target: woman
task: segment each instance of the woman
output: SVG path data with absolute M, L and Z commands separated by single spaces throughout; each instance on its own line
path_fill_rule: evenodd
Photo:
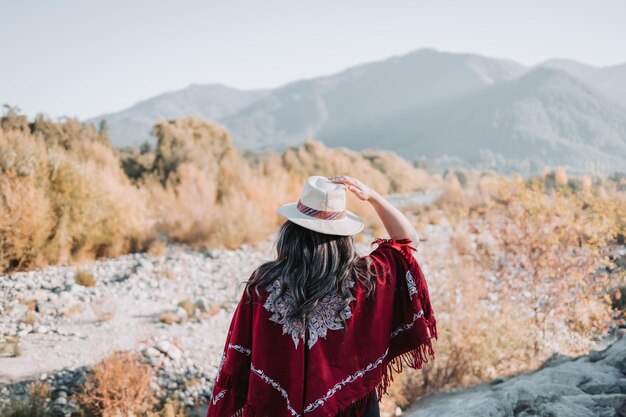
M 400 372 L 403 365 L 418 369 L 434 355 L 431 339 L 437 337 L 434 312 L 431 307 L 427 285 L 420 267 L 412 253 L 418 241 L 415 230 L 406 217 L 379 194 L 354 178 L 343 176 L 329 178 L 314 176 L 308 178 L 298 202 L 282 206 L 277 211 L 288 219 L 281 227 L 276 241 L 277 259 L 262 265 L 253 272 L 233 316 L 206 417 L 228 416 L 263 417 L 378 416 L 378 403 L 392 379 L 392 371 Z M 391 238 L 374 240 L 378 246 L 367 256 L 357 256 L 352 237 L 363 229 L 363 221 L 346 208 L 346 188 L 375 209 Z

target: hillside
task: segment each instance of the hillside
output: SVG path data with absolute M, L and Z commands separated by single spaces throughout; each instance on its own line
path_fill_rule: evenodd
M 520 64 L 468 54 L 443 53 L 430 49 L 423 49 L 408 54 L 377 62 L 358 65 L 333 75 L 298 81 L 270 90 L 244 91 L 220 85 L 192 85 L 182 90 L 171 92 L 140 102 L 125 110 L 92 118 L 88 122 L 98 124 L 103 118 L 108 121 L 112 140 L 115 146 L 134 146 L 148 139 L 150 128 L 159 118 L 173 118 L 189 115 L 198 115 L 208 119 L 218 120 L 232 131 L 239 146 L 251 149 L 282 149 L 286 145 L 301 143 L 307 136 L 323 137 L 334 132 L 344 132 L 368 122 L 386 117 L 393 113 L 417 106 L 425 106 L 451 97 L 460 96 L 496 82 L 513 78 L 525 71 Z
M 140 102 L 121 112 L 105 114 L 86 121 L 98 125 L 102 119 L 106 119 L 109 125 L 109 133 L 115 146 L 137 146 L 150 138 L 150 132 L 153 126 L 161 118 L 175 118 L 193 115 L 201 116 L 208 119 L 221 119 L 239 111 L 266 94 L 265 90 L 244 91 L 218 84 L 210 85 L 191 85 L 184 89 L 166 93 L 157 96 Z
M 546 165 L 566 165 L 575 173 L 611 172 L 626 167 L 626 65 L 599 68 L 564 60 L 550 60 L 530 69 L 514 62 L 469 54 L 445 53 L 430 49 L 421 49 L 405 55 L 355 66 L 335 74 L 298 81 L 270 90 L 244 91 L 218 85 L 195 85 L 141 102 L 126 110 L 92 119 L 94 123 L 108 119 L 112 141 L 116 146 L 137 145 L 148 139 L 151 127 L 159 118 L 172 118 L 193 114 L 218 121 L 232 132 L 239 148 L 255 150 L 281 150 L 288 146 L 300 144 L 309 136 L 332 146 L 346 146 L 353 149 L 380 148 L 396 151 L 413 159 L 424 157 L 437 159 L 452 156 L 466 164 L 490 167 L 502 171 L 538 172 Z
M 240 146 L 248 148 L 278 148 L 299 143 L 309 135 L 324 140 L 342 135 L 352 135 L 355 130 L 373 121 L 380 120 L 407 109 L 432 105 L 441 101 L 473 92 L 497 82 L 514 78 L 523 72 L 523 67 L 512 62 L 481 57 L 476 55 L 443 53 L 428 49 L 424 49 L 405 55 L 374 63 L 356 66 L 335 75 L 296 82 L 274 90 L 257 102 L 235 115 L 221 120 L 233 133 Z
M 540 64 L 545 67 L 563 70 L 578 78 L 579 78 L 621 105 L 626 107 L 626 64 L 616 65 L 604 67 L 595 67 L 570 60 L 558 59 L 553 59 Z
M 562 71 L 538 68 L 517 79 L 497 84 L 480 91 L 455 100 L 450 100 L 428 108 L 417 108 L 354 132 L 350 135 L 325 138 L 335 146 L 342 145 L 358 149 L 385 137 L 384 145 L 409 158 L 416 158 L 420 156 L 437 157 L 445 154 L 459 157 L 473 164 L 479 164 L 498 169 L 511 168 L 536 171 L 547 165 L 566 165 L 572 172 L 589 172 L 599 168 L 610 171 L 622 169 L 626 164 L 626 110 L 604 98 L 586 84 Z

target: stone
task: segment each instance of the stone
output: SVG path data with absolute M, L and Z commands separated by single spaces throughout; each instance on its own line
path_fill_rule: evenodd
M 161 352 L 153 347 L 148 347 L 144 352 L 147 356 L 152 357 L 159 357 L 161 356 Z
M 171 359 L 176 360 L 180 359 L 182 356 L 182 351 L 178 348 L 174 346 L 172 346 L 168 352 L 167 354 Z
M 169 342 L 162 340 L 157 343 L 155 347 L 161 352 L 165 354 L 167 354 L 168 350 L 170 349 L 171 345 Z
M 35 332 L 40 334 L 44 334 L 48 333 L 48 328 L 44 326 L 38 326 L 35 328 Z
M 179 306 L 176 311 L 176 315 L 184 319 L 185 318 L 189 317 L 188 316 L 187 310 Z
M 148 362 L 151 366 L 155 367 L 159 367 L 163 364 L 163 360 L 160 356 L 156 357 L 155 356 L 151 356 L 149 357 L 148 358 Z
M 198 299 L 195 303 L 195 305 L 200 311 L 205 312 L 208 310 L 208 303 L 203 299 Z
M 67 400 L 66 396 L 60 396 L 53 402 L 57 405 L 65 405 L 67 404 Z

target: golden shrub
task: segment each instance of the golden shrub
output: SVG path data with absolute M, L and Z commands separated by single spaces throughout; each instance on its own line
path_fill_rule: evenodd
M 43 189 L 37 187 L 33 179 L 29 178 L 13 178 L 8 176 L 0 176 L 0 271 L 11 268 L 18 269 L 37 266 L 43 263 L 41 249 L 45 246 L 46 242 L 54 227 L 53 221 L 54 217 L 52 212 L 50 203 Z
M 450 225 L 450 236 L 437 251 L 446 255 L 428 256 L 429 286 L 438 320 L 439 338 L 435 343 L 437 359 L 418 372 L 411 371 L 397 377 L 393 393 L 399 405 L 407 405 L 424 395 L 449 388 L 469 385 L 536 368 L 554 352 L 571 355 L 583 353 L 593 346 L 594 338 L 607 332 L 612 319 L 611 303 L 615 304 L 615 289 L 625 283 L 623 274 L 611 275 L 602 271 L 611 263 L 607 252 L 618 240 L 626 222 L 625 195 L 614 192 L 609 195 L 590 190 L 546 187 L 542 179 L 520 183 L 520 178 L 480 177 L 472 186 L 453 194 L 445 194 L 432 205 L 416 210 L 422 218 L 436 212 L 445 228 Z
M 0 270 L 21 269 L 51 263 L 64 263 L 77 259 L 116 255 L 141 248 L 151 229 L 145 218 L 145 193 L 132 185 L 119 166 L 119 161 L 107 142 L 93 128 L 73 120 L 57 124 L 38 117 L 31 125 L 21 116 L 7 114 L 2 119 L 0 134 L 0 208 Z
M 142 363 L 137 354 L 133 353 L 116 352 L 91 369 L 91 374 L 83 385 L 81 392 L 74 395 L 75 399 L 80 406 L 84 415 L 96 415 L 104 417 L 129 417 L 144 414 L 151 410 L 157 402 L 156 398 L 150 388 L 150 383 L 153 376 L 149 365 Z

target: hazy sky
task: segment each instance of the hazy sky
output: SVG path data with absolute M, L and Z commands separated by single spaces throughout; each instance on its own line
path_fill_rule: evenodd
M 0 104 L 16 105 L 31 117 L 40 111 L 52 117 L 71 116 L 86 118 L 110 111 L 117 111 L 156 94 L 185 87 L 192 83 L 219 83 L 242 88 L 274 87 L 296 79 L 332 73 L 358 63 L 382 59 L 424 47 L 432 47 L 445 51 L 478 53 L 489 56 L 509 58 L 530 66 L 551 57 L 569 58 L 596 65 L 626 63 L 626 0 L 529 0 L 517 1 L 497 0 L 365 1 L 329 0 L 305 1 L 111 0 L 92 1 L 78 0 L 0 0 Z

